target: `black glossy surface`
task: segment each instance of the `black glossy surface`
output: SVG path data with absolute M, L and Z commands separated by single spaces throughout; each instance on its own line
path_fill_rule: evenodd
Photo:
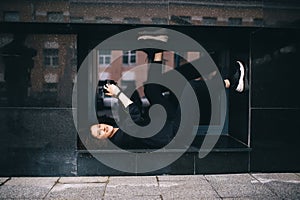
M 300 109 L 258 109 L 256 110 L 252 110 L 251 139 L 251 146 L 252 148 L 250 164 L 251 162 L 251 171 L 299 171 L 300 169 L 300 130 L 299 124 L 300 124 Z
M 1 145 L 0 149 L 1 157 L 0 173 L 2 176 L 35 175 L 72 175 L 76 174 L 76 158 L 75 154 L 76 144 L 76 132 L 73 121 L 71 109 L 61 109 L 15 108 L 0 108 L 0 125 L 1 129 L 0 140 Z
M 199 157 L 199 148 L 193 147 L 189 149 L 186 153 L 181 149 L 167 150 L 162 153 L 158 153 L 154 160 L 147 160 L 151 165 L 156 163 L 159 164 L 161 159 L 164 160 L 164 157 L 172 156 L 172 154 L 179 152 L 183 153 L 181 157 L 171 164 L 161 169 L 152 172 L 142 173 L 142 175 L 172 174 L 194 174 L 217 173 L 225 173 L 248 172 L 248 167 L 249 153 L 251 150 L 245 145 L 239 142 L 230 136 L 222 135 L 214 148 L 207 156 L 201 159 Z M 139 166 L 137 162 L 140 158 L 138 154 L 128 157 L 124 163 L 124 164 L 129 165 L 133 173 L 121 172 L 105 165 L 92 156 L 89 152 L 83 151 L 78 151 L 78 175 L 139 175 Z M 108 150 L 105 154 L 100 150 L 98 154 L 102 156 L 107 156 L 113 162 L 114 159 L 123 159 L 119 156 L 123 153 L 116 151 L 112 151 Z M 204 136 L 199 136 L 196 138 L 198 143 L 202 143 Z M 201 150 L 205 152 L 205 149 Z
M 249 149 L 246 144 L 243 143 L 239 141 L 233 137 L 229 135 L 219 135 L 221 136 L 215 135 L 209 135 L 205 136 L 203 135 L 199 135 L 201 136 L 196 136 L 191 149 L 189 152 L 192 152 L 199 151 L 204 139 L 207 138 L 211 141 L 217 140 L 217 142 L 214 147 L 212 151 L 240 151 L 249 150 Z
M 300 42 L 299 38 L 300 32 L 299 30 L 272 30 L 261 30 L 252 35 L 252 47 L 251 51 L 252 57 L 251 75 L 252 103 L 252 107 L 263 107 L 271 108 L 269 107 L 288 108 L 300 108 L 299 83 L 299 78 L 300 70 L 299 66 L 300 62 L 299 60 L 300 54 Z
M 248 137 L 249 133 L 248 129 L 249 119 L 249 95 L 248 91 L 243 93 L 232 92 L 230 93 L 229 106 L 229 131 L 228 131 L 231 136 L 243 142 L 243 143 L 248 144 Z
M 252 47 L 251 52 L 253 56 L 252 60 L 251 87 L 251 105 L 250 110 L 251 114 L 250 129 L 251 146 L 252 150 L 250 159 L 251 171 L 263 171 L 267 172 L 274 171 L 296 171 L 300 169 L 299 149 L 300 143 L 300 131 L 299 127 L 300 119 L 300 102 L 298 77 L 300 72 L 299 63 L 300 49 L 299 30 L 295 29 L 264 29 L 256 32 L 252 36 Z
M 161 170 L 148 174 L 183 174 L 216 173 L 256 171 L 299 171 L 299 148 L 300 98 L 298 94 L 299 86 L 298 79 L 299 69 L 299 29 L 263 29 L 252 34 L 251 43 L 251 85 L 250 91 L 251 107 L 248 107 L 248 96 L 238 95 L 231 99 L 230 105 L 233 109 L 230 115 L 230 121 L 229 134 L 246 144 L 248 137 L 248 124 L 250 127 L 251 149 L 231 137 L 224 136 L 218 142 L 215 148 L 205 159 L 198 159 L 198 149 L 204 139 L 198 136 L 193 147 L 178 160 L 171 165 Z M 72 117 L 72 110 L 67 108 L 37 108 L 0 108 L 0 150 L 1 156 L 0 176 L 23 176 L 30 175 L 34 176 L 61 175 L 131 175 L 107 167 L 93 158 L 89 153 L 77 153 L 77 135 Z M 6 26 L 6 30 L 17 32 L 21 28 L 30 32 L 44 33 L 45 31 L 52 32 L 83 32 L 80 43 L 82 46 L 87 38 L 89 31 L 100 30 L 99 25 L 83 26 L 77 25 L 72 28 L 66 25 L 27 25 L 23 24 L 19 26 L 10 24 Z M 205 41 L 208 37 L 211 41 L 218 38 L 217 42 L 226 40 L 228 35 L 230 41 L 236 38 L 235 45 L 248 43 L 247 37 L 250 32 L 250 29 L 218 28 L 206 28 L 200 29 L 204 35 L 200 40 Z M 199 33 L 199 29 L 192 27 L 183 27 L 179 26 L 175 29 L 187 32 L 195 38 Z M 101 39 L 111 34 L 130 28 L 132 26 L 112 26 Z M 94 45 L 93 38 L 90 44 L 84 44 L 84 52 L 79 52 L 79 60 L 84 58 L 89 48 Z M 295 49 L 287 53 L 283 48 L 291 45 Z M 248 122 L 248 108 L 252 118 Z M 46 30 L 40 30 L 48 26 Z M 83 30 L 87 26 L 89 30 Z
M 215 152 L 217 153 L 211 152 L 209 155 L 202 159 L 199 159 L 197 155 L 195 157 L 195 174 L 207 174 L 226 173 L 242 173 L 249 172 L 249 160 L 250 152 Z

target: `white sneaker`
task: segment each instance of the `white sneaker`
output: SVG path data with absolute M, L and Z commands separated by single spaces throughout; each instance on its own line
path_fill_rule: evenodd
M 247 71 L 247 69 L 245 65 L 240 61 L 237 61 L 238 66 L 236 67 L 238 68 L 236 72 L 233 77 L 233 86 L 236 92 L 242 92 L 248 89 Z
M 241 92 L 245 91 L 244 90 L 244 84 L 245 70 L 243 64 L 239 61 L 236 62 L 239 64 L 240 77 L 239 78 L 238 84 L 236 88 L 236 91 Z

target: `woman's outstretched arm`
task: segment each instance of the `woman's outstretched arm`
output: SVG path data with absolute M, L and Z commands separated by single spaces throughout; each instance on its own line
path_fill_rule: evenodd
M 106 84 L 105 86 L 104 84 L 104 89 L 107 90 L 106 96 L 107 95 L 112 96 L 118 98 L 125 108 L 126 108 L 131 104 L 133 103 L 121 90 L 119 87 L 113 84 Z

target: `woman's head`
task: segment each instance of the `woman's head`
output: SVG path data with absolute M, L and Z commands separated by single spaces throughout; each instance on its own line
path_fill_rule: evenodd
M 109 138 L 113 135 L 114 131 L 114 127 L 110 125 L 102 123 L 103 124 L 96 124 L 91 126 L 90 131 L 92 136 L 97 139 L 105 139 Z

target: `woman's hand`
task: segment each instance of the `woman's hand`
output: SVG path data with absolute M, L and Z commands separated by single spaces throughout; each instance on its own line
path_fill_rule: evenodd
M 123 93 L 122 92 L 119 87 L 113 84 L 106 84 L 102 87 L 108 92 L 104 94 L 115 97 L 119 99 L 119 100 L 124 106 L 126 109 L 130 104 L 134 103 Z
M 108 92 L 104 94 L 111 96 L 116 97 L 120 94 L 121 91 L 120 88 L 113 84 L 106 84 L 102 87 Z

